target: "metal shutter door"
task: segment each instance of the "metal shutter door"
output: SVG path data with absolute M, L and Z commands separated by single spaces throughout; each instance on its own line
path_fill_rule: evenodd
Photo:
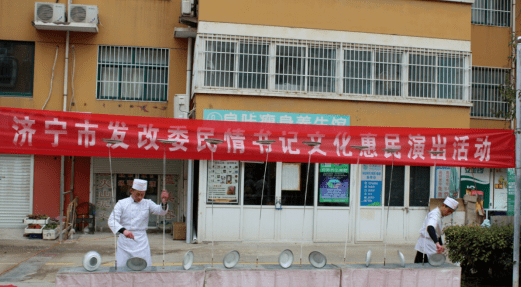
M 25 226 L 22 221 L 27 215 L 32 213 L 33 170 L 34 164 L 33 155 L 22 155 L 0 154 L 0 228 L 17 228 Z

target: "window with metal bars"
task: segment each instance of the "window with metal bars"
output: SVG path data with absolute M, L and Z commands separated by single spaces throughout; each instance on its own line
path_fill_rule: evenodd
M 169 58 L 169 50 L 157 48 L 125 47 L 107 46 L 99 46 L 98 53 L 97 97 L 97 99 L 116 100 L 147 101 L 167 101 L 168 90 Z
M 470 53 L 466 52 L 414 48 L 298 40 L 253 37 L 216 35 L 200 35 L 202 44 L 199 50 L 200 64 L 196 66 L 197 82 L 196 88 L 224 89 L 228 90 L 241 89 L 267 90 L 271 92 L 324 93 L 443 99 L 469 101 L 469 73 Z
M 493 26 L 506 27 L 511 27 L 511 10 L 512 4 L 511 0 L 477 0 L 472 4 L 471 17 L 471 23 L 473 24 Z
M 498 118 L 504 118 L 504 115 L 508 112 L 510 108 L 507 102 L 502 97 L 500 92 L 501 88 L 507 81 L 511 71 L 508 69 L 483 67 L 472 67 L 472 100 L 473 106 L 471 110 L 471 116 L 477 117 Z
M 465 60 L 462 56 L 456 55 L 451 55 L 447 56 L 443 55 L 423 54 L 409 54 L 409 77 L 408 93 L 410 97 L 449 99 L 462 99 L 464 91 Z

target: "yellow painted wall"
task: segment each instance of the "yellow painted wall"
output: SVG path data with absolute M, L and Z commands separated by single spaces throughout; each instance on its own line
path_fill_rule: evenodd
M 204 21 L 305 28 L 401 35 L 460 40 L 470 40 L 471 4 L 466 4 L 441 1 L 407 0 L 284 0 L 200 0 L 199 10 L 200 14 L 199 20 Z
M 98 6 L 100 20 L 99 33 L 90 33 L 70 32 L 68 100 L 72 98 L 72 87 L 74 83 L 74 96 L 77 104 L 70 110 L 76 111 L 109 114 L 166 117 L 173 117 L 173 98 L 175 94 L 184 94 L 186 85 L 187 40 L 173 38 L 174 27 L 185 27 L 177 22 L 180 12 L 180 0 L 167 1 L 151 0 L 83 0 L 72 3 Z M 170 55 L 168 99 L 167 103 L 127 101 L 96 100 L 97 55 L 98 45 L 132 46 L 160 48 L 170 48 Z M 34 15 L 34 0 L 0 0 L 0 40 L 29 41 L 35 42 L 35 60 L 33 98 L 0 97 L 0 107 L 9 107 L 35 109 L 41 109 L 49 95 L 52 69 L 57 45 L 58 52 L 51 95 L 45 109 L 62 111 L 63 107 L 64 70 L 66 32 L 58 31 L 38 31 L 31 25 Z M 73 79 L 72 74 L 75 61 L 75 74 Z M 59 4 L 67 2 L 60 0 Z
M 508 68 L 510 67 L 509 60 L 511 46 L 509 46 L 510 38 L 511 28 L 507 27 L 500 27 L 476 25 L 472 25 L 472 31 L 471 47 L 472 55 L 472 66 L 478 66 Z
M 511 129 L 511 126 L 510 121 L 500 120 L 496 120 L 478 119 L 472 118 L 470 121 L 470 128 L 475 129 Z
M 470 108 L 462 107 L 403 104 L 371 102 L 345 101 L 334 100 L 263 97 L 259 97 L 228 95 L 216 95 L 196 94 L 195 98 L 196 110 L 196 119 L 203 119 L 204 109 L 260 111 L 299 113 L 334 114 L 339 115 L 350 115 L 352 126 L 373 126 L 406 127 L 451 128 L 470 128 Z

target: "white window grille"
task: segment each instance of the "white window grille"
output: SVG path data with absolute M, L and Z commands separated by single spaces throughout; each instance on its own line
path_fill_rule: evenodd
M 295 40 L 272 38 L 199 34 L 198 63 L 196 67 L 196 89 L 219 89 L 244 93 L 248 90 L 260 93 L 268 92 L 317 93 L 321 94 L 328 93 L 348 95 L 381 96 L 469 101 L 470 73 L 470 52 L 429 49 L 303 40 Z
M 169 50 L 157 48 L 125 47 L 107 46 L 99 46 L 98 53 L 97 99 L 142 101 L 167 101 L 168 90 L 169 60 Z
M 471 110 L 471 116 L 493 118 L 503 118 L 510 108 L 508 104 L 501 95 L 500 91 L 503 84 L 504 86 L 510 75 L 510 70 L 508 69 L 483 67 L 472 67 L 472 100 L 473 106 Z
M 512 4 L 511 0 L 476 0 L 472 5 L 471 17 L 471 21 L 473 24 L 494 26 L 505 27 L 511 27 L 511 10 Z

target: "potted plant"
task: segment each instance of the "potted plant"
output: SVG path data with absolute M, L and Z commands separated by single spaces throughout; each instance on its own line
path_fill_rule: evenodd
M 31 215 L 27 215 L 27 216 L 24 220 L 24 224 L 38 224 L 42 225 L 48 224 L 49 220 L 50 220 L 49 216 L 48 216 L 44 214 L 29 214 Z

